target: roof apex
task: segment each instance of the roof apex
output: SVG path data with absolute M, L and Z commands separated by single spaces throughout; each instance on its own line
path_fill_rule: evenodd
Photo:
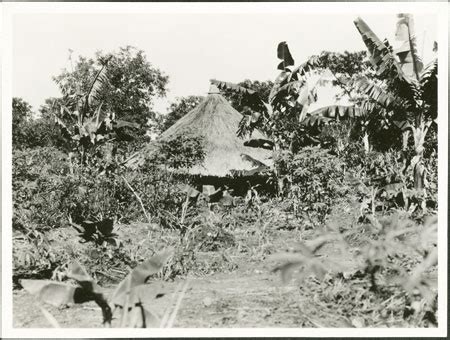
M 209 89 L 208 94 L 220 94 L 220 91 L 216 85 L 212 84 L 211 84 Z

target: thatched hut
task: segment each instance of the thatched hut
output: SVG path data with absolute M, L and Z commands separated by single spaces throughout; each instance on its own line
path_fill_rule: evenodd
M 203 163 L 185 170 L 190 174 L 200 179 L 200 183 L 218 185 L 243 182 L 245 183 L 250 180 L 254 182 L 257 170 L 270 165 L 272 161 L 271 156 L 271 150 L 258 147 L 247 146 L 253 143 L 237 136 L 238 125 L 243 116 L 236 110 L 229 103 L 220 93 L 216 86 L 211 85 L 207 97 L 195 108 L 180 119 L 160 136 L 160 140 L 168 140 L 184 134 L 202 137 L 205 156 Z M 259 131 L 253 131 L 252 140 L 268 140 L 265 136 Z

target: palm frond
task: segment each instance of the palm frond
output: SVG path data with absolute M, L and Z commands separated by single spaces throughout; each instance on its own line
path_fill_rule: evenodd
M 86 110 L 88 110 L 90 104 L 93 100 L 98 99 L 99 92 L 102 88 L 108 81 L 107 72 L 107 66 L 109 61 L 111 60 L 112 56 L 111 56 L 103 62 L 101 67 L 99 71 L 97 72 L 86 93 L 85 102 L 85 106 Z
M 437 82 L 438 66 L 438 61 L 439 60 L 435 59 L 428 64 L 427 64 L 422 73 L 420 79 L 420 83 L 422 87 L 427 85 L 430 82 Z
M 264 119 L 264 115 L 261 114 L 257 112 L 252 112 L 252 114 L 248 115 L 244 115 L 239 123 L 238 129 L 237 132 L 237 136 L 242 138 L 246 136 L 250 136 L 252 133 L 257 127 L 261 125 L 261 124 Z
M 365 77 L 359 77 L 354 81 L 354 85 L 357 90 L 358 91 L 368 96 L 372 100 L 376 102 L 385 107 L 389 107 L 398 100 L 398 99 L 391 94 L 383 85 L 383 83 L 378 83 Z
M 318 109 L 310 113 L 309 112 L 309 116 L 318 116 L 338 120 L 357 117 L 360 116 L 360 109 L 352 105 L 348 106 L 340 105 L 332 105 L 330 106 L 326 106 Z
M 404 78 L 405 76 L 400 66 L 391 52 L 388 46 L 377 37 L 376 35 L 361 18 L 358 18 L 353 22 L 361 35 L 370 55 L 370 61 L 377 71 L 378 75 L 389 78 Z
M 252 157 L 247 154 L 242 153 L 241 156 L 242 159 L 252 164 L 252 166 L 257 167 L 266 167 L 266 164 Z
M 247 141 L 244 142 L 244 146 L 252 147 L 257 148 L 262 148 L 272 150 L 274 147 L 274 142 L 268 139 L 259 139 L 255 138 L 257 139 L 251 139 Z
M 425 68 L 421 76 L 420 82 L 422 93 L 422 97 L 427 106 L 426 110 L 428 115 L 433 119 L 437 119 L 437 112 L 438 110 L 437 105 L 438 77 L 438 63 L 437 58 L 425 67 Z
M 56 124 L 61 128 L 61 131 L 64 137 L 68 139 L 70 139 L 72 138 L 72 134 L 71 132 L 66 125 L 60 118 L 55 115 L 54 114 L 54 119 Z
M 311 56 L 308 60 L 297 67 L 291 72 L 289 69 L 287 69 L 279 74 L 274 83 L 274 85 L 269 95 L 269 103 L 273 103 L 276 98 L 279 98 L 280 94 L 285 93 L 296 87 L 301 86 L 306 82 L 307 78 L 315 72 L 322 70 L 319 56 Z
M 399 58 L 402 69 L 409 77 L 413 77 L 417 80 L 419 80 L 419 75 L 423 68 L 423 62 L 417 51 L 417 43 L 414 31 L 414 22 L 412 14 L 399 13 L 398 18 L 396 32 L 395 36 L 396 40 L 401 41 L 402 45 L 394 51 Z
M 329 123 L 334 119 L 326 117 L 318 114 L 308 114 L 301 124 L 306 127 L 310 127 L 321 126 Z
M 357 18 L 354 22 L 356 27 L 360 33 L 370 55 L 370 60 L 376 71 L 379 77 L 385 80 L 390 89 L 400 97 L 405 99 L 408 105 L 414 105 L 415 99 L 417 95 L 417 86 L 416 81 L 406 76 L 396 59 L 388 42 L 382 42 L 361 18 Z
M 256 94 L 256 91 L 246 88 L 237 84 L 221 81 L 214 79 L 210 79 L 210 83 L 216 86 L 221 90 L 228 90 L 232 91 L 236 93 L 239 93 L 247 95 L 252 95 Z
M 288 46 L 286 42 L 280 42 L 277 48 L 277 57 L 282 60 L 278 66 L 277 69 L 284 71 L 285 70 L 290 66 L 293 66 L 295 62 L 289 50 Z
M 303 63 L 294 69 L 290 74 L 288 78 L 288 81 L 297 80 L 299 80 L 306 76 L 311 74 L 315 72 L 323 70 L 323 65 L 322 67 L 320 56 L 311 56 Z
M 240 137 L 251 134 L 252 132 L 264 117 L 266 115 L 272 115 L 273 111 L 272 107 L 262 99 L 256 91 L 246 88 L 237 84 L 211 79 L 210 82 L 214 85 L 220 90 L 224 91 L 225 90 L 231 91 L 237 93 L 243 94 L 246 98 L 248 104 L 248 108 L 250 111 L 250 115 L 244 115 L 239 124 L 237 135 Z M 263 108 L 263 111 L 260 110 Z
M 404 120 L 402 121 L 393 121 L 393 124 L 402 131 L 406 131 L 408 130 L 413 131 L 414 127 L 408 121 Z

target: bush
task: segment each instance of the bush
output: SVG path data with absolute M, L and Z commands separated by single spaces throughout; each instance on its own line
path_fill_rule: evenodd
M 34 228 L 45 230 L 67 224 L 69 216 L 76 224 L 86 220 L 100 220 L 106 218 L 122 219 L 123 222 L 138 221 L 146 218 L 135 194 L 139 196 L 150 215 L 158 219 L 165 214 L 177 214 L 185 198 L 179 184 L 185 182 L 185 175 L 168 172 L 167 168 L 177 169 L 181 167 L 188 168 L 203 158 L 203 153 L 199 139 L 183 136 L 177 139 L 156 144 L 156 150 L 148 155 L 142 167 L 133 171 L 119 166 L 106 157 L 109 153 L 99 150 L 97 161 L 90 165 L 82 165 L 75 161 L 69 166 L 68 155 L 50 147 L 15 151 L 13 157 L 13 195 L 14 209 L 13 228 L 23 230 Z M 133 188 L 134 192 L 129 188 L 128 184 Z
M 343 180 L 343 163 L 335 156 L 330 154 L 328 150 L 317 147 L 306 147 L 296 154 L 286 153 L 279 155 L 276 160 L 277 167 L 284 176 L 285 180 L 289 183 L 289 191 L 288 198 L 292 199 L 294 212 L 297 214 L 303 213 L 316 220 L 321 224 L 329 212 L 335 199 L 346 194 L 347 188 Z
M 64 212 L 61 208 L 61 202 L 64 194 L 63 189 L 67 181 L 67 177 L 69 174 L 69 168 L 66 155 L 53 148 L 47 147 L 48 148 L 31 149 L 20 151 L 15 151 L 13 155 L 13 169 L 12 178 L 13 200 L 13 230 L 34 228 L 45 229 L 51 228 L 59 224 L 64 217 Z
M 48 231 L 69 226 L 69 222 L 80 224 L 85 221 L 97 221 L 108 219 L 127 223 L 140 221 L 149 222 L 136 195 L 141 199 L 153 222 L 158 222 L 164 226 L 172 226 L 168 223 L 164 224 L 168 216 L 179 216 L 186 194 L 181 190 L 184 177 L 164 170 L 162 159 L 155 161 L 155 157 L 149 157 L 143 167 L 134 171 L 121 167 L 99 170 L 98 163 L 91 166 L 81 165 L 75 162 L 69 167 L 68 155 L 52 147 L 13 151 L 13 229 L 18 238 L 15 242 L 15 254 L 14 267 L 17 275 L 31 274 L 48 276 L 50 271 L 62 264 L 64 255 L 55 251 L 56 244 L 47 238 Z M 157 155 L 161 159 L 161 152 Z M 183 162 L 179 157 L 178 162 Z
M 355 193 L 367 207 L 362 210 L 380 211 L 386 212 L 392 209 L 408 211 L 416 221 L 423 220 L 424 216 L 435 212 L 437 208 L 437 157 L 436 153 L 431 153 L 428 158 L 424 159 L 424 163 L 427 170 L 426 175 L 425 190 L 421 192 L 414 189 L 413 174 L 413 169 L 406 160 L 413 158 L 404 152 L 393 150 L 382 152 L 373 151 L 366 153 L 359 149 L 354 145 L 349 144 L 342 156 L 351 176 L 351 181 L 355 187 Z M 372 208 L 368 209 L 370 205 Z

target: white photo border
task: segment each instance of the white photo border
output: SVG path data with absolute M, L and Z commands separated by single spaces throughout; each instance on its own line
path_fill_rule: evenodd
M 2 54 L 2 128 L 1 132 L 2 144 L 2 295 L 2 337 L 38 338 L 51 337 L 61 338 L 128 337 L 283 337 L 357 337 L 363 336 L 380 337 L 447 337 L 447 232 L 448 118 L 448 16 L 449 8 L 447 2 L 353 2 L 311 3 L 302 2 L 276 3 L 267 2 L 257 3 L 88 3 L 65 3 L 61 2 L 29 3 L 0 3 Z M 438 273 L 438 312 L 438 328 L 373 328 L 369 329 L 331 328 L 314 329 L 306 328 L 223 328 L 208 329 L 194 328 L 154 329 L 78 328 L 66 329 L 43 328 L 35 329 L 13 328 L 12 315 L 12 207 L 11 169 L 12 159 L 11 134 L 12 66 L 12 22 L 14 14 L 25 13 L 163 13 L 312 13 L 319 14 L 332 13 L 336 15 L 353 13 L 357 16 L 366 14 L 407 12 L 436 15 L 438 19 L 438 40 L 439 76 L 438 103 L 439 107 L 438 158 L 439 204 L 438 217 L 439 223 L 438 238 L 439 260 Z

